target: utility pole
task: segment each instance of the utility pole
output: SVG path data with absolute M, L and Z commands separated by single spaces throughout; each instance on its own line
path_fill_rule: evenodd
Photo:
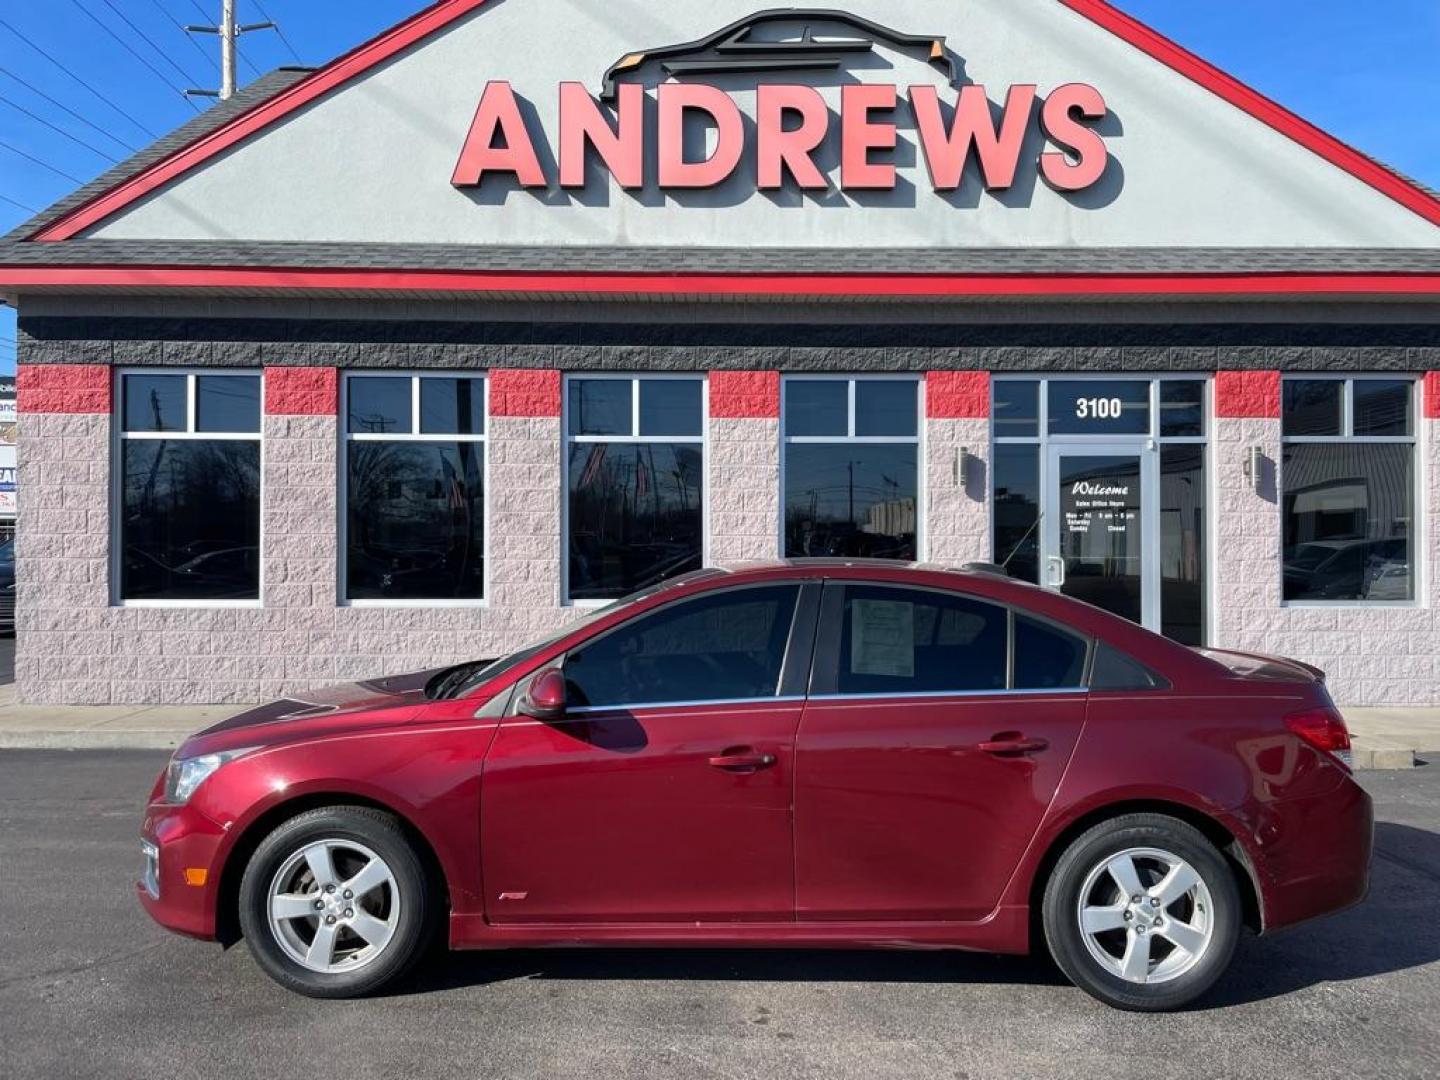
M 220 26 L 196 25 L 186 25 L 185 30 L 190 33 L 217 34 L 221 44 L 221 86 L 219 90 L 193 89 L 185 91 L 188 95 L 210 97 L 225 101 L 234 95 L 236 88 L 237 46 L 240 35 L 259 30 L 276 29 L 275 23 L 269 21 L 239 26 L 236 21 L 236 0 L 222 0 L 222 13 Z

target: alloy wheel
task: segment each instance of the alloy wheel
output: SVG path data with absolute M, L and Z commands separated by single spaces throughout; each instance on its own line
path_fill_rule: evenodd
M 1214 937 L 1215 909 L 1210 890 L 1200 874 L 1182 857 L 1158 848 L 1131 848 L 1107 857 L 1089 872 L 1080 891 L 1076 914 L 1083 940 L 1091 957 L 1112 975 L 1134 984 L 1160 984 L 1179 978 L 1195 967 L 1205 955 Z
M 378 958 L 390 943 L 400 920 L 401 898 L 396 879 L 389 866 L 371 848 L 352 840 L 335 838 L 309 842 L 288 857 L 272 879 L 267 895 L 268 925 L 277 942 L 291 959 L 312 971 L 331 975 L 361 969 Z

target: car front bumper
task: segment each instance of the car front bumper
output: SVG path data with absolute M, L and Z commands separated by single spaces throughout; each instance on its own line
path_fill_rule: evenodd
M 141 832 L 141 871 L 135 887 L 141 904 L 157 923 L 178 933 L 209 940 L 216 938 L 216 919 L 220 880 L 220 851 L 226 831 L 191 807 L 152 802 L 147 809 Z

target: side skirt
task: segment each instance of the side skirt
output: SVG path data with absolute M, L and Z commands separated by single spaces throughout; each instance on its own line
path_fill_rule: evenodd
M 481 915 L 451 914 L 450 943 L 453 949 L 555 948 L 601 946 L 632 947 L 684 947 L 950 949 L 1021 955 L 1029 952 L 1029 912 L 1026 906 L 1004 906 L 982 921 L 971 922 L 661 923 L 637 924 L 491 924 Z

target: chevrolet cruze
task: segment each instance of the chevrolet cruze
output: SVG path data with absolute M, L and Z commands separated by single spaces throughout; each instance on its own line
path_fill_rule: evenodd
M 140 901 L 164 927 L 229 945 L 243 938 L 261 967 L 285 987 L 318 997 L 371 993 L 408 973 L 438 933 L 456 950 L 565 945 L 950 948 L 1019 954 L 1045 948 L 1075 985 L 1127 1010 L 1166 1010 L 1194 1000 L 1224 973 L 1244 927 L 1265 933 L 1356 904 L 1367 891 L 1372 805 L 1347 768 L 1348 735 L 1317 670 L 1290 660 L 1182 647 L 1108 613 L 997 574 L 891 563 L 817 560 L 696 572 L 620 602 L 515 655 L 289 699 L 232 718 L 188 740 L 156 782 L 143 823 Z

